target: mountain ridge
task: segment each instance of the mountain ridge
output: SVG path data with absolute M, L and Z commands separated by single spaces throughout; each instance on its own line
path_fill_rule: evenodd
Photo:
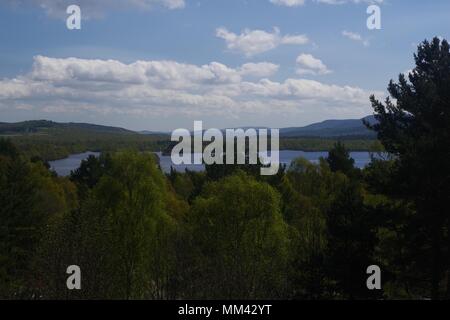
M 289 127 L 280 129 L 280 138 L 343 138 L 352 137 L 375 138 L 376 134 L 364 125 L 363 119 L 372 124 L 376 122 L 374 116 L 368 116 L 361 119 L 346 119 L 340 120 L 332 119 L 323 121 L 300 127 Z M 22 134 L 45 133 L 52 129 L 67 130 L 71 130 L 100 133 L 115 134 L 165 135 L 170 135 L 170 132 L 154 131 L 145 130 L 137 131 L 127 129 L 119 127 L 87 123 L 67 122 L 58 122 L 47 120 L 27 120 L 29 121 L 14 122 L 10 123 L 6 122 L 0 122 L 0 134 Z M 251 127 L 246 126 L 241 128 L 245 130 Z M 268 127 L 262 127 L 256 127 L 258 129 Z
M 370 130 L 364 125 L 363 120 L 364 120 L 372 124 L 376 122 L 375 117 L 373 116 L 367 116 L 360 119 L 326 120 L 301 127 L 292 127 L 280 129 L 280 137 L 319 137 L 323 138 L 328 137 L 344 137 L 349 136 L 374 137 L 377 135 L 372 131 Z
M 28 120 L 26 121 L 16 122 L 10 123 L 4 122 L 0 122 L 0 133 L 4 134 L 33 133 L 45 132 L 51 129 L 74 129 L 78 130 L 105 133 L 112 133 L 133 134 L 137 133 L 134 131 L 118 127 L 86 123 L 79 123 L 71 122 L 63 123 L 47 120 Z

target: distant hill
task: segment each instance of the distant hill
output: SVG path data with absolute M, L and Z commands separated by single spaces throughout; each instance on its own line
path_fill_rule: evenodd
M 125 129 L 116 127 L 82 123 L 61 123 L 45 120 L 33 120 L 31 121 L 26 121 L 14 123 L 0 123 L 0 134 L 37 134 L 41 133 L 43 134 L 53 132 L 60 132 L 62 131 L 67 132 L 71 131 L 78 132 L 109 134 L 136 134 L 135 132 Z
M 137 132 L 118 127 L 100 125 L 84 123 L 61 123 L 45 120 L 33 120 L 14 123 L 5 123 L 0 122 L 0 135 L 79 135 L 88 136 L 133 135 L 156 136 L 162 137 L 170 135 L 170 133 L 153 131 L 143 131 Z M 298 127 L 284 128 L 280 129 L 280 138 L 345 138 L 372 139 L 376 137 L 375 133 L 365 127 L 362 121 L 363 119 L 373 124 L 376 120 L 373 116 L 369 116 L 362 119 L 334 120 L 327 120 L 302 127 Z M 248 129 L 244 126 L 243 129 Z
M 376 136 L 374 132 L 366 128 L 362 121 L 365 120 L 371 123 L 377 122 L 373 116 L 369 116 L 362 119 L 334 120 L 328 120 L 302 127 L 293 127 L 280 129 L 280 136 L 285 138 L 304 137 L 333 138 L 355 137 L 366 138 L 375 138 Z
M 34 120 L 14 123 L 0 123 L 0 138 L 5 137 L 11 139 L 21 152 L 30 158 L 38 158 L 48 161 L 65 158 L 70 154 L 88 151 L 111 152 L 122 150 L 159 151 L 166 149 L 169 142 L 168 135 L 146 135 L 133 131 L 122 128 L 84 123 L 61 123 L 45 120 Z
M 368 116 L 361 119 L 331 120 L 326 120 L 318 123 L 314 123 L 303 127 L 298 127 L 280 128 L 280 138 L 305 138 L 338 139 L 376 139 L 376 134 L 364 125 L 363 120 L 364 120 L 372 124 L 376 122 L 374 116 Z M 226 128 L 229 129 L 241 129 L 245 130 L 253 128 L 257 130 L 262 129 L 271 129 L 267 127 L 238 127 L 234 128 Z M 154 133 L 150 131 L 140 133 L 150 134 Z M 226 129 L 220 130 L 225 134 Z
M 152 131 L 145 130 L 137 132 L 144 135 L 170 135 L 170 133 L 169 132 L 157 131 Z
M 0 138 L 5 137 L 11 139 L 20 150 L 30 158 L 37 157 L 47 161 L 65 158 L 70 154 L 88 151 L 111 152 L 122 150 L 128 150 L 151 151 L 156 152 L 170 150 L 174 143 L 170 141 L 170 134 L 161 132 L 151 131 L 138 132 L 116 127 L 84 123 L 61 123 L 45 120 L 34 120 L 14 123 L 0 123 Z M 285 150 L 324 151 L 331 149 L 335 141 L 344 140 L 347 147 L 351 150 L 370 150 L 376 135 L 364 127 L 362 120 L 328 120 L 303 127 L 280 129 L 280 149 Z M 368 121 L 372 123 L 376 120 L 372 117 L 366 117 Z

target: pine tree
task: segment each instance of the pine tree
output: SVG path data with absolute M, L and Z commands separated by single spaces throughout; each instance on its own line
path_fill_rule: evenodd
M 392 195 L 412 201 L 416 208 L 416 214 L 405 223 L 416 226 L 410 228 L 411 234 L 407 235 L 415 261 L 422 269 L 422 280 L 429 281 L 431 297 L 437 299 L 441 297 L 442 287 L 447 284 L 447 296 L 450 292 L 450 283 L 444 284 L 444 274 L 450 272 L 450 258 L 448 248 L 449 214 L 448 205 L 450 190 L 450 54 L 448 41 L 435 38 L 430 42 L 425 40 L 419 47 L 415 59 L 416 66 L 408 76 L 400 74 L 398 84 L 391 80 L 388 87 L 391 98 L 387 98 L 383 104 L 372 96 L 371 101 L 375 112 L 376 124 L 368 126 L 377 132 L 378 137 L 388 152 L 396 158 L 392 182 L 396 186 Z

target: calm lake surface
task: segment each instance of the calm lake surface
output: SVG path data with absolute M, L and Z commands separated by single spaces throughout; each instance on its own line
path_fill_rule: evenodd
M 86 159 L 91 155 L 98 157 L 101 154 L 98 152 L 92 152 L 88 151 L 83 153 L 69 155 L 69 157 L 62 159 L 49 162 L 51 169 L 55 171 L 59 176 L 68 176 L 72 170 L 78 169 L 82 161 Z
M 87 159 L 90 155 L 99 156 L 100 153 L 96 152 L 84 152 L 86 153 L 73 154 L 64 159 L 49 162 L 52 169 L 60 176 L 68 176 L 72 170 L 76 170 L 80 165 L 82 160 Z M 308 152 L 300 151 L 284 150 L 280 152 L 280 163 L 288 165 L 296 158 L 302 157 L 314 163 L 318 163 L 320 157 L 327 157 L 329 152 Z M 200 171 L 204 170 L 204 165 L 173 165 L 170 156 L 165 156 L 160 153 L 157 153 L 160 159 L 160 164 L 163 171 L 167 173 L 170 172 L 170 167 L 173 166 L 177 171 L 182 172 L 186 169 L 193 171 Z M 355 166 L 359 168 L 363 168 L 370 163 L 371 160 L 369 152 L 351 152 L 350 155 L 355 161 Z

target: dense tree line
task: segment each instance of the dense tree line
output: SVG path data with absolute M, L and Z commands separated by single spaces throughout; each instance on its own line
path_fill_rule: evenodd
M 40 159 L 27 157 L 10 140 L 0 140 L 0 298 L 49 299 L 390 299 L 450 298 L 450 268 L 448 203 L 450 191 L 449 143 L 450 133 L 450 55 L 448 42 L 435 39 L 421 44 L 415 57 L 416 67 L 407 79 L 401 74 L 398 83 L 390 82 L 389 89 L 392 98 L 382 103 L 371 97 L 378 123 L 371 125 L 390 157 L 375 157 L 370 165 L 362 170 L 356 168 L 344 144 L 336 143 L 327 158 L 314 165 L 304 159 L 297 159 L 287 168 L 283 167 L 275 177 L 260 176 L 258 168 L 250 166 L 207 166 L 205 172 L 172 172 L 166 176 L 160 169 L 154 155 L 139 150 L 104 153 L 98 158 L 90 157 L 68 178 L 57 177 Z M 66 290 L 66 267 L 77 264 L 82 269 L 82 290 Z M 382 290 L 368 291 L 366 267 L 376 264 L 382 269 Z
M 172 149 L 177 143 L 170 141 L 170 134 L 141 134 L 123 129 L 105 127 L 92 125 L 74 124 L 60 124 L 42 120 L 43 121 L 30 121 L 16 124 L 0 123 L 0 136 L 11 139 L 19 150 L 26 156 L 32 158 L 40 158 L 47 162 L 67 157 L 71 154 L 89 151 L 113 152 L 132 149 L 144 152 L 161 152 L 165 155 L 170 155 Z M 325 151 L 331 150 L 339 138 L 333 137 L 316 138 L 312 137 L 296 138 L 282 138 L 280 140 L 280 150 Z M 371 151 L 376 150 L 379 143 L 371 137 L 361 137 L 347 136 L 342 138 L 342 143 L 349 149 L 356 151 Z
M 25 133 L 21 132 L 11 135 L 6 134 L 3 136 L 11 139 L 19 150 L 28 157 L 42 158 L 45 162 L 64 158 L 74 153 L 81 153 L 87 151 L 94 151 L 113 152 L 123 150 L 132 149 L 140 151 L 152 151 L 156 152 L 167 149 L 170 143 L 169 136 L 163 135 L 149 135 L 134 133 L 101 132 L 89 130 L 83 128 L 75 130 L 70 128 L 64 129 L 56 129 L 39 132 L 35 132 Z
M 106 298 L 110 299 L 231 298 L 252 299 L 261 298 L 362 298 L 368 295 L 365 285 L 365 269 L 372 260 L 374 244 L 371 230 L 363 229 L 369 222 L 360 213 L 365 209 L 360 182 L 353 181 L 340 171 L 333 172 L 325 159 L 318 166 L 300 158 L 285 172 L 275 177 L 260 177 L 258 171 L 246 165 L 224 172 L 211 168 L 203 173 L 194 172 L 163 174 L 152 155 L 133 151 L 104 154 L 100 158 L 90 157 L 68 179 L 54 176 L 40 161 L 32 163 L 20 155 L 8 141 L 2 141 L 2 222 L 2 266 L 2 297 L 41 298 Z M 66 267 L 75 264 L 82 268 L 83 290 L 68 291 L 66 287 Z M 353 220 L 343 224 L 348 208 L 352 208 Z M 352 270 L 343 254 L 351 255 Z M 352 248 L 346 247 L 348 238 L 352 240 Z

